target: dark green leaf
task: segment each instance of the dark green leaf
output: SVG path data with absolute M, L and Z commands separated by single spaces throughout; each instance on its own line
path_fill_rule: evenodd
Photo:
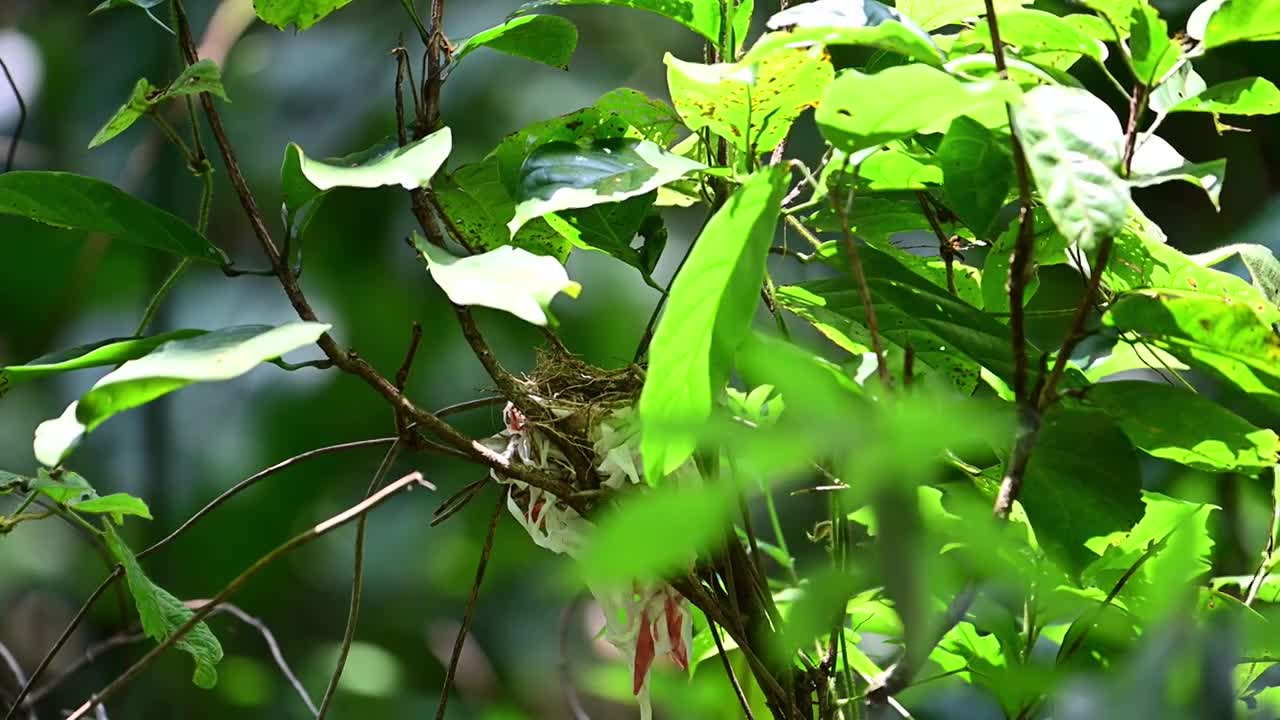
M 938 158 L 944 174 L 944 187 L 949 201 L 948 207 L 980 236 L 986 236 L 993 225 L 1000 210 L 1004 205 L 1013 183 L 1014 170 L 1008 136 L 998 134 L 969 118 L 961 117 L 953 120 L 938 150 Z
M 1135 7 L 1131 13 L 1130 36 L 1128 40 L 1131 65 L 1136 78 L 1140 83 L 1149 87 L 1156 86 L 1172 71 L 1182 58 L 1182 47 L 1169 37 L 1167 24 L 1160 16 L 1156 8 L 1144 2 Z
M 453 59 L 456 64 L 475 50 L 484 47 L 563 69 L 568 69 L 568 63 L 577 45 L 577 29 L 573 23 L 561 17 L 552 15 L 530 15 L 514 18 L 498 26 L 482 31 L 460 43 L 454 53 Z
M 305 30 L 336 10 L 348 4 L 352 0 L 253 0 L 254 9 L 260 19 L 282 30 L 286 29 L 290 25 L 295 25 L 299 31 Z
M 811 648 L 815 639 L 826 636 L 838 627 L 844 627 L 844 616 L 848 602 L 854 595 L 857 589 L 856 581 L 851 575 L 832 569 L 826 569 L 797 587 L 798 596 L 786 615 L 786 622 L 776 650 L 780 657 L 793 657 L 798 650 Z
M 1124 137 L 1118 121 L 1109 107 L 1087 91 L 1055 86 L 1040 86 L 1028 92 L 1014 114 L 1015 129 L 1024 149 L 1028 164 L 1051 216 L 1064 236 L 1089 251 L 1103 238 L 1118 233 L 1125 220 L 1130 202 L 1128 188 L 1117 173 L 1122 158 Z
M 451 232 L 466 247 L 482 252 L 509 245 L 565 262 L 572 249 L 571 242 L 541 219 L 528 222 L 511 238 L 507 225 L 514 216 L 516 203 L 500 177 L 498 161 L 492 156 L 482 162 L 464 165 L 448 175 L 434 178 L 434 192 Z
M 165 211 L 148 204 L 101 180 L 68 173 L 40 171 L 14 171 L 0 175 L 0 214 L 19 216 L 57 227 L 102 233 L 125 241 L 161 250 L 200 262 L 221 265 L 229 262 L 224 253 L 180 219 Z
M 1015 220 L 994 242 L 986 257 L 981 280 L 984 310 L 994 313 L 1008 313 L 1010 309 L 1008 287 L 1010 258 L 1015 245 L 1020 223 Z M 1065 262 L 1067 258 L 1066 251 L 1069 244 L 1043 208 L 1035 208 L 1032 218 L 1033 262 L 1037 267 Z M 1039 286 L 1038 273 L 1027 284 L 1024 294 L 1024 302 L 1031 302 Z
M 600 251 L 619 259 L 637 268 L 647 278 L 653 271 L 666 239 L 665 227 L 660 214 L 650 214 L 656 193 L 650 193 L 620 202 L 549 214 L 544 217 L 548 224 L 577 247 Z M 632 247 L 637 237 L 642 237 L 643 244 L 638 248 Z
M 101 379 L 77 402 L 73 402 L 59 418 L 47 421 L 37 427 L 34 448 L 37 460 L 49 467 L 57 465 L 73 450 L 83 436 L 117 413 L 136 407 L 193 383 L 227 380 L 245 373 L 264 362 L 316 341 L 331 326 L 312 322 L 294 322 L 275 327 L 255 325 L 230 327 L 183 339 L 170 340 L 143 357 L 129 361 Z
M 1004 81 L 965 82 L 927 65 L 913 64 L 888 68 L 871 76 L 852 69 L 842 72 L 828 88 L 816 113 L 816 119 L 823 136 L 838 147 L 850 153 L 932 128 L 942 129 L 951 119 L 986 108 L 997 107 L 1018 97 L 1017 85 Z M 912 92 L 902 92 L 901 88 L 912 88 Z
M 642 444 L 646 479 L 654 486 L 688 459 L 696 447 L 696 438 L 687 432 L 662 427 L 664 423 L 700 423 L 710 418 L 713 400 L 727 379 L 735 350 L 748 335 L 763 280 L 767 250 L 772 241 L 789 170 L 780 164 L 751 176 L 708 222 L 673 283 L 666 307 L 651 343 L 647 377 L 639 403 L 640 417 L 645 426 Z
M 1142 517 L 1141 475 L 1137 456 L 1130 441 L 1108 416 L 1100 412 L 1055 408 L 1046 413 L 1027 468 L 1019 500 L 1027 514 L 1039 544 L 1073 574 L 1078 574 L 1095 557 L 1084 545 L 1090 538 L 1128 529 Z
M 187 66 L 183 70 L 158 96 L 153 99 L 153 104 L 177 97 L 192 95 L 206 92 L 216 96 L 225 101 L 230 101 L 222 84 L 220 69 L 214 61 L 209 59 L 204 59 Z
M 174 596 L 154 583 L 143 571 L 135 555 L 108 524 L 105 528 L 107 547 L 124 568 L 126 581 L 139 614 L 143 630 L 150 639 L 162 641 L 192 617 L 193 612 Z M 217 680 L 216 666 L 224 656 L 221 645 L 205 623 L 201 622 L 175 643 L 178 648 L 191 656 L 195 663 L 192 682 L 203 689 L 215 687 Z
M 1212 472 L 1238 472 L 1254 474 L 1275 464 L 1280 456 L 1280 438 L 1272 430 L 1260 429 L 1214 401 L 1184 388 L 1165 384 L 1135 381 L 1117 381 L 1092 385 L 1087 393 L 1088 403 L 1108 413 L 1138 448 L 1154 456 Z
M 719 0 L 535 0 L 524 4 L 516 10 L 514 14 L 523 14 L 539 8 L 551 6 L 580 5 L 604 5 L 626 7 L 644 10 L 661 15 L 677 22 L 698 33 L 713 43 L 720 43 L 721 37 L 722 7 Z

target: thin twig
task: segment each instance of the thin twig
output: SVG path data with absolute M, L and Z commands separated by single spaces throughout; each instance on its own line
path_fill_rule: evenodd
M 504 403 L 507 399 L 501 396 L 490 396 L 461 402 L 449 405 L 434 411 L 434 414 L 438 417 L 444 417 L 449 415 L 474 409 Z
M 327 714 L 337 690 L 354 637 L 360 611 L 363 577 L 364 548 L 367 525 L 367 515 L 361 515 L 357 521 L 354 545 L 354 558 L 348 616 L 334 669 L 321 702 L 319 710 L 316 714 L 317 720 L 323 720 Z M 382 483 L 385 474 L 394 463 L 400 449 L 399 438 L 388 449 L 371 479 L 365 495 L 366 499 L 373 495 Z
M 463 617 L 452 650 L 441 693 L 441 697 L 435 716 L 436 720 L 443 720 L 457 668 L 470 626 L 473 619 L 480 589 L 491 553 L 499 520 L 507 504 L 507 489 L 504 485 L 501 490 L 491 516 L 487 532 Z
M 267 566 L 288 553 L 369 512 L 402 490 L 418 485 L 434 490 L 433 485 L 426 481 L 419 472 L 415 471 L 403 477 L 357 505 L 293 537 L 261 558 L 235 578 L 205 604 L 193 613 L 191 617 L 113 681 L 87 700 L 66 719 L 79 720 L 95 707 L 110 698 L 130 682 L 164 652 L 184 637 L 229 597 Z
M 1086 335 L 1085 324 L 1101 283 L 1101 279 L 1114 244 L 1114 237 L 1108 236 L 1100 241 L 1084 294 L 1075 310 L 1067 333 L 1055 359 L 1054 365 L 1046 379 L 1036 401 L 1041 411 L 1047 408 L 1056 398 L 1056 388 L 1064 373 L 1071 355 L 1079 343 Z
M 491 479 L 486 475 L 467 484 L 444 501 L 435 509 L 430 525 L 433 527 L 447 520 L 463 508 L 485 485 Z
M 146 640 L 146 634 L 137 630 L 136 625 L 130 631 L 122 632 L 107 638 L 91 646 L 54 677 L 47 681 L 39 688 L 30 693 L 25 702 L 29 706 L 33 706 L 46 697 L 70 677 L 85 667 L 99 659 L 102 655 L 114 648 L 128 645 Z
M 754 715 L 750 707 L 750 703 L 730 662 L 716 626 L 714 622 L 708 622 L 708 629 L 711 634 L 719 655 L 722 661 L 727 677 L 743 710 L 746 720 L 754 720 Z
M 9 649 L 9 648 L 0 642 L 0 658 L 8 668 L 14 679 L 16 688 L 22 688 L 27 684 L 28 680 L 16 658 Z M 29 707 L 27 713 L 29 720 L 35 720 L 36 716 L 35 709 Z M 14 702 L 13 708 L 17 708 L 19 702 Z
M 6 63 L 0 57 L 0 70 L 2 70 L 18 104 L 19 112 L 18 122 L 10 139 L 3 171 L 8 172 L 12 170 L 15 162 L 16 154 L 27 119 L 27 107 L 22 94 Z
M 927 219 L 938 241 L 939 254 L 944 261 L 947 286 L 949 293 L 953 295 L 957 294 L 954 272 L 954 253 L 949 237 L 942 228 L 935 211 L 925 191 L 917 191 L 916 196 L 923 213 Z
M 892 382 L 891 374 L 885 360 L 885 354 L 872 299 L 850 224 L 849 209 L 845 202 L 841 202 L 835 193 L 830 193 L 831 204 L 839 220 L 851 273 L 854 279 L 862 302 L 873 351 L 877 360 L 877 371 L 883 387 L 887 390 L 891 388 Z M 853 191 L 851 187 L 850 200 Z
M 1259 592 L 1274 564 L 1277 541 L 1277 533 L 1280 526 L 1280 473 L 1273 465 L 1273 511 L 1272 518 L 1268 533 L 1268 537 L 1262 560 L 1250 583 L 1244 602 L 1245 606 L 1251 606 L 1256 599 Z
M 317 715 L 318 711 L 309 694 L 286 661 L 280 648 L 272 632 L 264 622 L 231 603 L 223 603 L 215 609 L 214 613 L 225 612 L 232 615 L 241 621 L 257 630 L 266 643 L 274 661 L 280 671 L 313 715 Z M 193 610 L 203 606 L 205 600 L 189 603 Z

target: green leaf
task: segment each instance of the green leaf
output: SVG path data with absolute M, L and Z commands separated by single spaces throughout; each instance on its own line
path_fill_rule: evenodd
M 949 201 L 948 207 L 979 236 L 986 236 L 994 224 L 1000 210 L 1004 205 L 1013 184 L 1014 170 L 1008 137 L 994 132 L 969 118 L 960 117 L 953 120 L 936 153 L 944 174 L 943 186 Z
M 1238 256 L 1249 272 L 1254 287 L 1273 305 L 1280 306 L 1280 260 L 1270 248 L 1262 245 L 1241 243 L 1230 245 L 1190 257 L 1196 264 L 1208 267 L 1215 265 L 1234 255 Z
M 713 43 L 721 43 L 722 6 L 719 0 L 535 0 L 524 4 L 512 14 L 520 15 L 542 7 L 576 5 L 604 5 L 633 8 L 647 11 L 661 15 L 677 22 L 698 33 Z
M 1225 158 L 1201 163 L 1194 163 L 1181 156 L 1169 143 L 1159 136 L 1150 135 L 1138 146 L 1132 159 L 1129 181 L 1130 186 L 1145 187 L 1177 180 L 1190 183 L 1203 189 L 1216 210 L 1220 210 L 1220 198 L 1227 162 Z
M 646 480 L 654 486 L 685 462 L 696 448 L 696 438 L 686 431 L 661 427 L 665 423 L 702 423 L 710 417 L 713 400 L 727 380 L 735 351 L 748 334 L 762 287 L 767 249 L 772 242 L 789 171 L 780 164 L 752 175 L 708 222 L 673 282 L 666 307 L 650 346 L 648 371 L 638 408 L 644 428 L 642 444 Z
M 16 215 L 56 227 L 101 233 L 125 241 L 164 251 L 199 262 L 221 265 L 229 263 L 225 254 L 183 221 L 172 214 L 148 204 L 101 180 L 69 173 L 41 171 L 13 171 L 0 175 L 0 215 Z
M 1168 112 L 1208 112 L 1232 115 L 1267 115 L 1280 113 L 1280 90 L 1269 80 L 1258 77 L 1247 77 L 1212 86 L 1171 106 Z
M 126 493 L 114 493 L 109 495 L 97 497 L 70 505 L 71 509 L 81 513 L 111 514 L 117 524 L 121 523 L 124 515 L 130 515 L 152 520 L 149 508 L 143 500 Z
M 512 236 L 527 222 L 550 213 L 612 203 L 647 194 L 692 172 L 706 168 L 702 163 L 666 152 L 650 141 L 621 138 L 596 141 L 587 147 L 565 142 L 554 142 L 535 149 L 522 164 L 518 196 L 519 202 L 507 227 Z
M 184 96 L 195 95 L 206 92 L 216 96 L 225 101 L 230 102 L 222 83 L 220 69 L 214 61 L 209 59 L 204 59 L 185 67 L 181 73 L 153 100 L 153 104 L 157 104 L 166 100 Z
M 1139 13 L 1142 6 L 1147 4 L 1147 0 L 1080 0 L 1082 4 L 1098 13 L 1110 28 L 1106 41 L 1119 41 L 1129 37 L 1132 22 Z
M 298 31 L 306 30 L 334 11 L 348 4 L 352 0 L 253 0 L 254 9 L 260 19 L 282 30 L 287 29 L 289 25 L 296 25 Z
M 247 325 L 225 328 L 189 338 L 171 340 L 160 345 L 143 357 L 127 362 L 101 379 L 60 417 L 40 424 L 36 430 L 34 448 L 37 460 L 48 467 L 57 466 L 74 448 L 83 436 L 117 413 L 136 407 L 193 383 L 228 380 L 243 374 L 262 363 L 316 341 L 331 326 L 312 322 L 294 322 L 278 326 Z
M 552 15 L 530 15 L 510 19 L 501 25 L 482 31 L 460 43 L 454 53 L 453 62 L 458 63 L 475 50 L 484 47 L 515 56 L 567 70 L 569 61 L 576 47 L 578 35 L 576 26 L 567 19 Z
M 560 293 L 577 298 L 582 286 L 568 278 L 563 266 L 553 258 L 536 255 L 518 248 L 506 246 L 478 255 L 459 258 L 431 244 L 415 232 L 413 238 L 414 245 L 424 259 L 433 278 L 453 303 L 464 306 L 477 305 L 502 310 L 532 324 L 546 326 L 550 320 L 547 310 L 554 296 Z
M 822 46 L 808 47 L 777 43 L 758 44 L 743 59 L 735 63 L 702 64 L 682 61 L 669 53 L 663 58 L 667 68 L 667 80 L 674 107 L 688 128 L 695 131 L 707 127 L 736 146 L 754 153 L 769 152 L 785 138 L 796 118 L 805 110 L 816 105 L 833 76 L 833 69 Z
M 553 257 L 563 263 L 573 249 L 570 240 L 542 220 L 527 222 L 512 238 L 506 224 L 514 218 L 516 203 L 500 177 L 498 160 L 492 156 L 481 162 L 463 165 L 448 175 L 435 178 L 433 190 L 451 232 L 466 247 L 482 252 L 509 245 L 540 255 Z
M 698 554 L 712 548 L 725 538 L 735 505 L 733 492 L 727 491 L 728 483 L 681 488 L 669 487 L 634 496 L 614 509 L 606 511 L 584 545 L 585 549 L 578 559 L 582 574 L 592 587 L 631 587 L 634 582 L 648 582 L 690 567 Z M 681 532 L 669 532 L 672 527 L 681 527 Z
M 648 282 L 652 283 L 650 276 L 665 245 L 667 234 L 660 214 L 651 212 L 656 193 L 650 193 L 620 202 L 549 214 L 544 217 L 548 224 L 576 247 L 603 252 L 621 260 L 638 269 Z M 638 249 L 631 246 L 638 235 L 644 242 Z
M 1271 327 L 1275 317 L 1275 308 L 1253 308 L 1241 302 L 1206 294 L 1168 290 L 1146 290 L 1128 294 L 1112 305 L 1104 317 L 1104 323 L 1122 330 L 1139 333 L 1150 344 L 1242 391 L 1252 400 L 1267 408 L 1280 409 L 1280 338 Z M 1267 310 L 1268 316 L 1259 315 L 1260 310 Z
M 852 575 L 836 569 L 826 568 L 797 587 L 798 596 L 790 606 L 785 618 L 784 630 L 778 639 L 779 645 L 776 649 L 779 657 L 794 657 L 797 651 L 806 648 L 812 648 L 814 639 L 828 636 L 835 627 L 844 627 L 843 622 L 837 623 L 837 619 L 843 618 L 848 603 L 857 590 L 857 583 Z
M 156 90 L 144 77 L 136 83 L 129 98 L 104 125 L 89 142 L 88 149 L 93 149 L 107 142 L 126 130 L 147 112 L 153 104 L 148 97 Z
M 1130 35 L 1128 39 L 1129 57 L 1132 69 L 1138 82 L 1149 87 L 1159 84 L 1175 67 L 1181 61 L 1183 53 L 1180 45 L 1168 37 L 1168 27 L 1155 7 L 1144 2 L 1134 7 L 1131 13 Z
M 772 16 L 767 23 L 769 30 L 788 30 L 766 36 L 757 42 L 757 48 L 773 42 L 790 44 L 809 43 L 831 46 L 852 45 L 870 47 L 897 53 L 936 66 L 941 66 L 942 54 L 928 33 L 894 9 L 874 0 L 851 3 L 844 0 L 816 0 L 785 9 Z
M 1142 517 L 1140 466 L 1132 444 L 1116 424 L 1103 412 L 1058 408 L 1046 412 L 1027 467 L 1019 500 L 1026 512 L 1039 544 L 1072 574 L 1077 575 L 1094 557 L 1084 544 L 1092 538 L 1128 529 Z
M 161 641 L 192 618 L 193 612 L 174 596 L 154 583 L 144 572 L 133 552 L 110 526 L 104 527 L 107 547 L 124 569 L 126 581 L 138 612 L 144 633 L 153 640 Z M 195 665 L 192 681 L 196 686 L 207 689 L 214 687 L 217 681 L 216 665 L 222 660 L 223 652 L 220 644 L 205 622 L 200 622 L 174 644 L 193 658 Z
M 1008 286 L 1010 258 L 1016 243 L 1020 223 L 1014 221 L 994 242 L 985 259 L 981 280 L 983 302 L 982 306 L 986 311 L 994 313 L 1008 313 L 1010 309 Z M 1044 208 L 1035 208 L 1032 217 L 1032 234 L 1033 262 L 1036 267 L 1066 262 L 1066 251 L 1070 242 L 1059 232 Z M 1039 275 L 1033 275 L 1025 290 L 1023 302 L 1030 302 L 1039 286 Z
M 895 139 L 907 137 L 928 128 L 941 126 L 956 117 L 1017 99 L 1018 86 L 1006 81 L 964 82 L 928 65 L 912 64 L 892 67 L 872 75 L 850 70 L 842 72 L 828 88 L 816 113 L 816 120 L 823 135 L 833 144 L 849 153 Z M 902 88 L 912 88 L 912 92 L 902 92 Z
M 985 0 L 898 0 L 896 6 L 901 13 L 911 18 L 923 28 L 931 31 L 945 26 L 959 24 L 965 20 L 985 15 Z M 1002 19 L 1005 13 L 1026 4 L 1030 4 L 1030 0 L 995 0 L 994 5 L 998 17 Z
M 1059 52 L 1086 56 L 1100 63 L 1104 60 L 1105 47 L 1068 18 L 1091 17 L 1078 15 L 1062 17 L 1044 11 L 1025 8 L 1017 8 L 1006 12 L 998 13 L 998 25 L 1002 43 L 1016 47 L 1024 57 L 1032 53 Z M 985 49 L 993 49 L 988 22 L 984 19 L 974 31 Z
M 1197 8 L 1197 13 L 1204 11 L 1212 13 L 1205 24 L 1203 34 L 1203 48 L 1208 49 L 1242 41 L 1267 41 L 1280 39 L 1280 0 L 1227 0 L 1218 2 L 1206 2 Z M 1188 22 L 1189 35 L 1196 20 L 1195 14 Z
M 82 369 L 117 364 L 143 356 L 162 343 L 203 334 L 203 330 L 186 329 L 143 338 L 113 338 L 60 351 L 36 358 L 23 365 L 0 367 L 0 394 L 13 385 L 51 375 Z
M 1280 456 L 1280 438 L 1272 430 L 1260 429 L 1214 401 L 1185 388 L 1158 383 L 1135 381 L 1116 381 L 1093 385 L 1088 389 L 1087 402 L 1108 413 L 1138 448 L 1153 456 L 1211 472 L 1238 472 L 1254 474 L 1275 464 Z
M 36 478 L 30 484 L 31 489 L 44 495 L 57 504 L 70 504 L 90 501 L 99 497 L 95 489 L 79 474 L 68 471 L 62 471 L 55 474 L 40 467 Z
M 1028 164 L 1051 217 L 1066 238 L 1090 251 L 1103 237 L 1115 235 L 1124 224 L 1130 202 L 1128 187 L 1117 173 L 1122 158 L 1124 137 L 1118 121 L 1108 106 L 1087 91 L 1056 86 L 1040 86 L 1028 92 L 1014 114 L 1015 130 L 1022 144 Z

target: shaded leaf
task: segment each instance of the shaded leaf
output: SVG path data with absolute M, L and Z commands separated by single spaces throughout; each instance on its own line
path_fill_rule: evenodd
M 1152 186 L 1175 180 L 1187 182 L 1202 188 L 1216 209 L 1220 210 L 1220 198 L 1226 167 L 1226 158 L 1200 163 L 1194 163 L 1181 156 L 1169 143 L 1159 136 L 1151 135 L 1141 142 L 1132 159 L 1129 185 L 1140 187 Z
M 1115 381 L 1090 386 L 1087 397 L 1089 403 L 1107 412 L 1138 448 L 1154 456 L 1212 472 L 1240 472 L 1252 474 L 1274 465 L 1280 455 L 1280 438 L 1272 430 L 1260 429 L 1214 401 L 1185 388 L 1158 383 L 1135 381 Z
M 181 339 L 203 334 L 203 330 L 186 329 L 148 337 L 134 338 L 114 338 L 71 348 L 42 356 L 21 365 L 0 367 L 0 394 L 12 385 L 50 375 L 82 369 L 117 364 L 143 356 L 159 345 L 170 340 Z
M 461 166 L 448 175 L 435 178 L 433 190 L 452 235 L 467 247 L 481 252 L 509 245 L 540 255 L 553 257 L 563 263 L 573 249 L 570 240 L 541 220 L 528 221 L 512 238 L 507 226 L 514 216 L 516 203 L 499 175 L 499 163 L 491 157 L 481 162 Z
M 1149 87 L 1159 84 L 1174 68 L 1182 58 L 1182 47 L 1169 37 L 1167 23 L 1161 18 L 1157 8 L 1143 1 L 1131 11 L 1130 36 L 1128 40 L 1130 62 L 1135 76 L 1140 83 Z
M 953 120 L 937 151 L 938 159 L 944 174 L 943 186 L 949 199 L 948 207 L 980 236 L 986 235 L 993 225 L 1000 210 L 1004 205 L 1013 184 L 1014 169 L 1007 136 L 998 134 L 969 118 L 960 117 Z
M 1122 158 L 1124 137 L 1119 122 L 1108 106 L 1087 91 L 1054 86 L 1040 86 L 1029 91 L 1014 115 L 1016 133 L 1023 146 L 1030 169 L 1051 216 L 1065 237 L 1090 251 L 1104 237 L 1116 234 L 1125 221 L 1130 201 L 1128 188 L 1117 173 Z
M 993 313 L 1008 313 L 1010 309 L 1008 289 L 1010 258 L 1016 242 L 1020 223 L 1014 220 L 994 242 L 985 259 L 981 282 L 984 309 Z M 1066 262 L 1066 251 L 1069 244 L 1043 208 L 1035 208 L 1032 217 L 1032 259 L 1036 267 Z M 1033 275 L 1024 290 L 1024 303 L 1030 303 L 1039 287 L 1039 273 Z
M 727 380 L 734 353 L 749 332 L 763 280 L 767 250 L 772 241 L 789 170 L 780 164 L 752 175 L 708 222 L 673 282 L 664 313 L 656 329 L 649 351 L 648 371 L 638 407 L 644 429 L 642 444 L 646 480 L 655 485 L 685 462 L 695 450 L 696 438 L 687 432 L 662 428 L 663 423 L 701 423 L 710 417 L 713 399 Z
M 34 448 L 37 460 L 47 466 L 57 466 L 74 448 L 83 436 L 117 413 L 136 407 L 193 383 L 227 380 L 245 373 L 262 363 L 316 341 L 331 326 L 312 322 L 294 322 L 278 326 L 247 325 L 225 328 L 189 338 L 171 340 L 162 344 L 145 356 L 127 362 L 101 379 L 58 418 L 41 423 L 37 428 Z
M 911 135 L 931 126 L 938 126 L 954 118 L 986 107 L 999 106 L 1018 97 L 1018 86 L 1006 81 L 965 82 L 927 65 L 912 64 L 888 68 L 871 76 L 852 69 L 842 72 L 828 88 L 817 111 L 815 118 L 825 138 L 841 149 L 852 152 Z M 914 88 L 910 93 L 900 92 L 903 87 Z
M 1162 115 L 1167 113 L 1178 104 L 1203 92 L 1207 87 L 1203 79 L 1194 69 L 1190 62 L 1185 62 L 1178 67 L 1172 75 L 1151 91 L 1149 98 L 1149 107 L 1155 112 Z
M 531 15 L 513 18 L 498 26 L 479 32 L 459 44 L 453 55 L 453 62 L 458 63 L 476 49 L 487 47 L 497 51 L 564 69 L 568 69 L 568 63 L 576 47 L 578 36 L 576 26 L 567 19 L 552 15 Z
M 595 141 L 589 147 L 563 142 L 549 143 L 533 151 L 523 163 L 517 197 L 520 201 L 508 226 L 512 237 L 528 221 L 550 213 L 612 203 L 647 194 L 694 171 L 706 168 L 701 163 L 666 152 L 652 142 L 619 138 Z
M 655 284 L 650 278 L 667 239 L 666 229 L 660 214 L 651 211 L 656 193 L 650 193 L 620 202 L 549 214 L 544 217 L 548 224 L 576 247 L 603 252 L 637 268 L 650 284 Z M 637 237 L 641 238 L 640 248 L 633 247 Z
M 719 43 L 721 39 L 722 8 L 719 0 L 534 0 L 519 7 L 514 14 L 523 14 L 542 7 L 574 5 L 606 5 L 633 8 L 647 11 L 661 15 L 677 22 L 698 33 L 713 43 Z
M 252 0 L 255 11 L 260 19 L 282 30 L 287 29 L 289 25 L 295 25 L 299 31 L 306 30 L 334 11 L 348 4 L 352 0 Z
M 431 244 L 415 232 L 413 238 L 414 246 L 421 254 L 433 278 L 453 303 L 464 306 L 477 305 L 502 310 L 532 324 L 544 326 L 551 321 L 546 309 L 559 292 L 577 298 L 582 286 L 568 278 L 563 266 L 553 258 L 536 255 L 518 248 L 506 246 L 478 255 L 459 258 Z
M 44 171 L 13 171 L 0 175 L 0 214 L 20 216 L 56 227 L 101 233 L 128 242 L 164 251 L 199 262 L 222 265 L 229 261 L 225 254 L 176 216 L 144 202 L 101 180 L 69 173 Z

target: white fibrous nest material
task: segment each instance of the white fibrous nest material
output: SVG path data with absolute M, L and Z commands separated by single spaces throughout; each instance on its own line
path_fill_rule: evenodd
M 632 662 L 634 691 L 644 720 L 651 718 L 648 678 L 654 659 L 665 656 L 683 670 L 688 670 L 692 625 L 688 601 L 668 584 L 634 582 L 628 587 L 589 587 L 606 617 L 605 638 Z M 583 548 L 593 524 L 553 494 L 491 471 L 492 478 L 511 487 L 508 497 L 508 509 L 537 545 L 575 558 Z M 603 415 L 589 430 L 592 452 L 603 486 L 616 490 L 643 483 L 638 430 L 631 409 L 623 407 Z M 510 402 L 504 409 L 505 430 L 481 442 L 508 458 L 538 468 L 571 469 L 571 464 L 545 433 Z M 677 470 L 667 481 L 681 483 L 700 483 L 700 477 L 691 463 Z M 567 416 L 573 410 L 551 408 L 553 417 Z

